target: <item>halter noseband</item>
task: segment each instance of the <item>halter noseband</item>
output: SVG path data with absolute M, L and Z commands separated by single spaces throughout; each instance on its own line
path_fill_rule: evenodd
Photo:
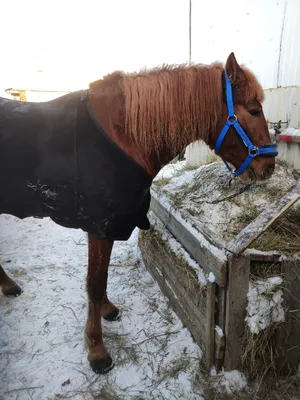
M 238 135 L 242 140 L 244 144 L 248 149 L 248 155 L 240 167 L 234 171 L 225 160 L 224 162 L 228 169 L 234 176 L 238 176 L 242 174 L 247 168 L 250 164 L 253 159 L 257 156 L 274 157 L 278 155 L 277 148 L 277 144 L 270 144 L 259 147 L 254 146 L 250 139 L 243 129 L 238 121 L 237 117 L 234 112 L 234 108 L 232 92 L 232 86 L 230 81 L 227 75 L 226 71 L 224 71 L 226 86 L 226 98 L 228 111 L 228 115 L 227 120 L 217 140 L 215 147 L 215 153 L 217 154 L 219 151 L 223 141 L 230 127 L 233 126 L 235 129 Z

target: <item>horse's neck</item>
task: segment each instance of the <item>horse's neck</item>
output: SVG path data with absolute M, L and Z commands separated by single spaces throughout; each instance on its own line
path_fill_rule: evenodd
M 89 104 L 98 123 L 105 131 L 114 143 L 146 170 L 149 175 L 154 178 L 163 166 L 167 164 L 177 156 L 186 146 L 195 141 L 195 137 L 191 135 L 186 134 L 181 142 L 180 148 L 174 148 L 173 144 L 169 137 L 162 138 L 164 146 L 157 150 L 157 144 L 153 138 L 153 144 L 145 146 L 141 143 L 137 144 L 129 135 L 125 133 L 125 117 L 120 110 L 124 110 L 124 97 L 121 95 L 116 95 L 112 97 L 108 97 L 104 96 L 100 98 L 90 93 L 89 98 Z M 203 139 L 209 144 L 200 131 L 196 139 Z M 182 131 L 177 133 L 182 136 Z
M 106 133 L 114 143 L 130 157 L 134 159 L 137 163 L 145 169 L 150 176 L 154 177 L 157 173 L 155 173 L 154 163 L 151 157 L 144 151 L 142 147 L 138 147 L 132 140 L 132 139 L 124 134 L 124 123 L 112 122 L 113 121 L 118 121 L 118 118 L 112 114 L 112 110 L 119 110 L 121 107 L 120 101 L 117 97 L 113 99 L 113 102 L 109 101 L 104 97 L 100 99 L 89 94 L 89 105 L 96 121 Z

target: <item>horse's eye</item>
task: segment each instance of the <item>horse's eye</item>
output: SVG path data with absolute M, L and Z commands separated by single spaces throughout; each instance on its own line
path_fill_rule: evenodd
M 254 109 L 253 110 L 249 110 L 249 113 L 253 116 L 258 117 L 260 114 L 260 110 Z

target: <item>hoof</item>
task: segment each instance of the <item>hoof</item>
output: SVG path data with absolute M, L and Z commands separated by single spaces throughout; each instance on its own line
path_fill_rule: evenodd
M 16 285 L 6 290 L 2 290 L 3 294 L 9 297 L 17 297 L 22 293 L 22 289 L 16 284 Z
M 105 374 L 112 370 L 114 366 L 114 364 L 111 357 L 107 354 L 104 358 L 90 361 L 90 365 L 93 371 L 94 372 L 98 374 Z
M 115 321 L 119 321 L 121 318 L 121 312 L 117 309 L 113 311 L 104 317 L 104 319 L 111 322 Z

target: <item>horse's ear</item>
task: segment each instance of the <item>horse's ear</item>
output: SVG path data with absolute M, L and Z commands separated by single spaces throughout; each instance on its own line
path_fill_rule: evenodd
M 233 52 L 229 55 L 229 56 L 227 60 L 225 68 L 227 74 L 229 78 L 232 83 L 237 84 L 242 81 L 244 80 L 245 76 L 244 72 L 238 63 Z

